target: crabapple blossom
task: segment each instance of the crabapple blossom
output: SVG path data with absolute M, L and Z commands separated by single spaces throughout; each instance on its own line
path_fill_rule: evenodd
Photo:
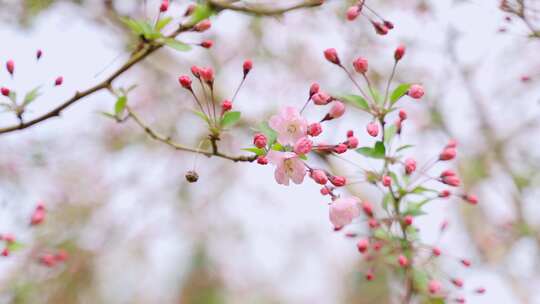
M 306 168 L 303 162 L 296 153 L 290 152 L 283 152 L 272 150 L 266 155 L 270 163 L 276 166 L 275 173 L 275 179 L 278 184 L 289 185 L 289 180 L 292 180 L 296 184 L 301 184 L 303 181 L 306 174 Z
M 329 103 L 332 99 L 331 98 L 327 93 L 321 91 L 317 91 L 319 92 L 313 94 L 312 97 L 314 104 L 319 105 L 325 105 Z
M 340 60 L 338 56 L 337 52 L 335 48 L 329 48 L 324 51 L 324 57 L 330 62 L 337 65 L 340 65 Z
M 363 74 L 367 72 L 368 68 L 368 60 L 362 57 L 359 57 L 353 61 L 353 66 L 356 72 Z
M 346 178 L 341 176 L 330 176 L 329 179 L 332 184 L 337 187 L 341 187 L 345 185 L 346 183 Z
M 301 116 L 296 108 L 288 106 L 281 109 L 279 114 L 275 115 L 270 118 L 269 123 L 270 127 L 275 130 L 278 134 L 277 140 L 280 144 L 285 145 L 294 145 L 299 139 L 304 137 L 307 133 L 307 123 L 306 119 Z
M 439 160 L 445 161 L 454 159 L 457 153 L 455 148 L 446 148 L 440 153 L 439 158 Z
M 375 137 L 377 137 L 379 132 L 379 127 L 377 123 L 375 122 L 370 122 L 366 127 L 367 132 L 370 136 Z
M 313 144 L 313 142 L 307 137 L 302 137 L 295 143 L 294 147 L 294 151 L 295 153 L 300 155 L 309 153 L 311 151 Z
M 261 133 L 256 133 L 253 140 L 254 145 L 258 148 L 265 148 L 267 144 L 267 139 L 265 135 Z
M 420 99 L 424 94 L 424 90 L 422 86 L 417 84 L 413 84 L 409 89 L 409 90 L 407 94 L 411 97 L 415 99 Z
M 313 170 L 312 170 L 310 175 L 313 180 L 317 183 L 323 185 L 324 185 L 328 182 L 328 178 L 326 174 L 323 170 L 317 169 Z M 326 187 L 322 189 L 327 189 Z
M 411 174 L 416 170 L 416 161 L 414 159 L 410 158 L 409 158 L 405 160 L 405 168 L 406 174 L 410 175 Z
M 338 101 L 333 101 L 332 104 L 332 106 L 328 114 L 331 119 L 333 119 L 341 117 L 345 112 L 345 106 L 342 102 Z
M 307 134 L 313 137 L 315 137 L 321 134 L 322 132 L 322 127 L 320 123 L 313 123 L 309 125 L 307 129 Z
M 331 222 L 334 226 L 336 230 L 340 229 L 352 222 L 352 220 L 359 216 L 360 212 L 358 205 L 359 200 L 355 197 L 348 197 L 346 198 L 339 198 L 334 201 L 330 204 L 329 213 L 329 217 Z

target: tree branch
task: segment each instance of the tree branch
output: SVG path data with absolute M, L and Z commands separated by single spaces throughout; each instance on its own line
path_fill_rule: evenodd
M 322 0 L 305 0 L 299 3 L 285 7 L 275 7 L 258 4 L 256 5 L 252 5 L 245 3 L 242 5 L 237 5 L 230 1 L 218 0 L 209 0 L 209 4 L 217 10 L 221 10 L 225 9 L 242 12 L 248 14 L 260 16 L 274 16 L 281 15 L 290 11 L 302 8 L 307 8 L 319 6 L 325 2 Z

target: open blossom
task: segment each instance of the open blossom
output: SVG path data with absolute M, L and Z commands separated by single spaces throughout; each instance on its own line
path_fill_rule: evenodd
M 334 225 L 335 229 L 340 229 L 352 222 L 352 220 L 360 215 L 360 210 L 358 204 L 359 200 L 353 196 L 348 198 L 340 198 L 334 201 L 330 206 L 329 215 L 331 223 Z
M 275 130 L 278 134 L 277 140 L 280 144 L 285 145 L 294 145 L 298 140 L 306 135 L 308 126 L 307 122 L 299 113 L 297 109 L 293 107 L 288 106 L 281 109 L 280 113 L 271 117 L 269 123 L 270 127 Z
M 267 157 L 270 163 L 274 164 L 276 166 L 275 173 L 275 178 L 278 184 L 289 185 L 289 180 L 291 180 L 297 184 L 301 184 L 306 174 L 306 168 L 303 162 L 296 153 L 290 152 L 283 152 L 272 150 L 268 153 Z

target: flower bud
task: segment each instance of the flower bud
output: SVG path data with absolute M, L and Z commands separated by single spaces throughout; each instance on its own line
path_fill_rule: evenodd
M 346 178 L 341 176 L 330 176 L 330 178 L 329 179 L 332 184 L 337 187 L 341 187 L 345 185 L 346 183 Z
M 432 250 L 432 254 L 435 256 L 440 256 L 441 254 L 441 250 L 437 247 L 433 247 Z
M 435 280 L 431 280 L 428 284 L 428 290 L 431 294 L 435 294 L 439 292 L 441 288 L 441 284 L 437 281 Z
M 354 131 L 352 130 L 348 130 L 346 134 L 347 137 L 351 137 L 354 136 Z
M 221 105 L 222 113 L 222 115 L 227 112 L 231 110 L 233 106 L 232 102 L 229 100 L 224 100 Z
M 13 60 L 8 60 L 6 63 L 6 68 L 9 73 L 9 74 L 13 75 L 14 74 L 15 64 Z
M 350 137 L 348 137 L 346 144 L 349 149 L 354 149 L 358 147 L 359 141 L 356 137 L 352 136 Z
M 368 68 L 368 60 L 362 57 L 359 57 L 353 61 L 353 66 L 357 73 L 363 74 L 367 72 Z
M 337 145 L 333 148 L 333 150 L 334 152 L 340 154 L 344 153 L 348 150 L 348 146 L 344 144 L 339 144 Z
M 167 11 L 169 7 L 169 0 L 162 0 L 162 2 L 160 6 L 160 12 L 162 13 Z
M 257 163 L 261 165 L 266 165 L 268 164 L 268 160 L 264 155 L 263 157 L 262 155 L 257 158 Z
M 374 28 L 377 34 L 382 35 L 386 35 L 388 32 L 388 28 L 383 24 L 379 22 L 372 21 L 372 25 Z
M 405 53 L 406 47 L 402 44 L 398 46 L 395 51 L 394 54 L 395 61 L 397 61 L 401 60 Z
M 415 99 L 420 99 L 424 94 L 424 90 L 422 86 L 417 84 L 413 84 L 409 89 L 408 93 L 407 94 L 411 97 Z
M 294 148 L 294 152 L 299 155 L 303 155 L 308 153 L 312 150 L 313 142 L 307 137 L 302 137 L 295 143 Z
M 214 70 L 210 67 L 206 68 L 204 68 L 200 69 L 200 75 L 203 81 L 204 81 L 210 84 L 213 83 L 214 79 Z
M 399 117 L 401 121 L 403 121 L 407 119 L 407 115 L 406 111 L 402 109 L 402 110 L 399 111 Z
M 374 279 L 374 274 L 372 270 L 369 270 L 366 274 L 365 276 L 366 280 L 371 281 Z
M 375 218 L 370 218 L 368 222 L 368 226 L 372 229 L 374 229 L 379 227 L 379 223 L 378 222 Z
M 2 87 L 0 90 L 1 94 L 7 97 L 9 97 L 10 93 L 10 89 L 5 87 Z
M 319 105 L 324 105 L 328 104 L 331 100 L 331 98 L 327 93 L 320 91 L 312 95 L 311 99 L 313 100 L 314 104 Z
M 193 13 L 197 6 L 196 4 L 190 4 L 187 8 L 184 14 L 184 17 L 188 17 L 189 16 Z
M 407 267 L 409 263 L 407 257 L 403 255 L 399 255 L 398 258 L 398 264 L 402 267 Z
M 407 226 L 408 226 L 412 225 L 413 221 L 413 217 L 410 215 L 406 215 L 403 220 L 403 223 Z
M 367 132 L 370 136 L 375 137 L 377 137 L 379 132 L 379 127 L 377 123 L 375 122 L 370 122 L 366 127 Z
M 192 81 L 190 77 L 186 75 L 183 75 L 179 77 L 178 80 L 181 86 L 186 89 L 191 90 Z
M 446 198 L 450 196 L 451 194 L 452 193 L 448 190 L 442 190 L 439 194 L 438 196 L 441 198 Z
M 383 24 L 388 30 L 392 30 L 394 28 L 394 24 L 391 22 L 387 20 L 385 20 L 384 19 Z
M 478 199 L 476 195 L 470 194 L 466 194 L 462 196 L 463 199 L 469 203 L 473 205 L 479 204 L 478 203 Z
M 36 52 L 36 59 L 38 60 L 42 57 L 43 53 L 41 49 L 38 49 Z
M 56 78 L 55 81 L 55 86 L 59 86 L 62 85 L 63 81 L 63 77 L 61 76 L 60 76 Z
M 56 261 L 54 255 L 50 254 L 43 254 L 39 259 L 40 263 L 45 266 L 49 267 L 53 267 L 56 263 Z
M 459 288 L 462 288 L 463 286 L 463 280 L 459 278 L 455 278 L 451 279 L 452 284 Z
M 363 201 L 362 204 L 362 209 L 365 214 L 369 217 L 372 217 L 373 215 L 373 209 L 372 204 L 368 201 Z
M 441 178 L 451 176 L 456 176 L 456 174 L 453 170 L 449 169 L 446 169 L 448 170 L 443 171 L 440 175 Z
M 211 40 L 204 40 L 204 41 L 200 43 L 200 45 L 201 47 L 209 49 L 210 48 L 213 46 L 213 41 Z
M 264 134 L 260 133 L 256 133 L 253 140 L 253 144 L 258 148 L 265 148 L 267 144 L 267 138 Z
M 194 77 L 199 78 L 200 76 L 201 68 L 197 66 L 195 66 L 195 65 L 191 67 L 191 71 Z
M 440 153 L 439 158 L 439 160 L 446 161 L 454 159 L 456 155 L 456 149 L 454 148 L 446 148 Z
M 320 85 L 317 83 L 313 83 L 310 87 L 309 94 L 310 99 L 314 94 L 318 93 L 320 89 Z
M 467 259 L 463 259 L 459 262 L 462 262 L 460 263 L 466 267 L 470 267 L 472 263 Z
M 211 21 L 207 19 L 205 19 L 196 24 L 193 28 L 194 31 L 199 32 L 203 32 L 207 30 L 211 27 Z
M 457 140 L 455 139 L 451 139 L 451 141 L 450 139 L 445 147 L 446 148 L 456 148 L 457 146 Z
M 245 60 L 243 64 L 243 69 L 244 77 L 249 73 L 253 66 L 253 62 L 252 61 L 248 59 L 249 60 Z
M 324 185 L 328 182 L 328 178 L 326 174 L 323 170 L 315 169 L 316 170 L 312 170 L 311 175 L 312 179 L 317 183 L 323 185 Z M 326 188 L 327 187 L 323 188 L 326 189 Z
M 360 239 L 357 243 L 357 248 L 360 253 L 365 253 L 369 247 L 369 240 L 367 239 Z
M 9 248 L 7 248 L 7 247 L 3 249 L 1 253 L 1 255 L 5 257 L 9 256 L 10 253 Z
M 405 170 L 407 175 L 409 175 L 413 173 L 416 169 L 416 162 L 414 159 L 410 158 L 409 158 L 405 160 Z
M 347 20 L 352 21 L 356 19 L 360 13 L 359 7 L 355 5 L 348 8 L 346 14 Z
M 342 116 L 345 112 L 345 106 L 342 102 L 335 100 L 337 101 L 334 101 L 330 110 L 329 113 L 328 113 L 331 119 L 338 118 Z
M 326 187 L 322 187 L 320 190 L 321 195 L 328 195 L 330 192 L 330 190 Z
M 390 176 L 386 175 L 382 177 L 382 182 L 383 186 L 388 187 L 390 186 L 392 181 Z
M 441 178 L 441 182 L 445 184 L 450 186 L 457 187 L 460 185 L 460 179 L 456 176 L 446 176 Z
M 320 123 L 313 123 L 309 125 L 307 130 L 307 134 L 313 137 L 315 137 L 321 134 L 322 132 L 322 127 Z
M 335 48 L 329 48 L 324 51 L 324 55 L 326 59 L 330 62 L 338 65 L 340 64 L 340 60 L 338 56 L 337 52 Z

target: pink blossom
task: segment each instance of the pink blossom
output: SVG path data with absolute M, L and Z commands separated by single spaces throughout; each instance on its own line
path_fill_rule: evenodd
M 317 83 L 313 83 L 310 87 L 309 95 L 310 97 L 319 92 L 320 88 L 320 85 Z
M 360 212 L 358 205 L 359 200 L 353 196 L 348 198 L 340 198 L 334 201 L 330 206 L 329 215 L 331 223 L 334 225 L 335 229 L 340 229 L 347 225 L 351 223 L 353 219 L 359 216 Z
M 306 168 L 302 160 L 298 156 L 298 155 L 292 152 L 283 152 L 272 150 L 267 155 L 269 162 L 276 166 L 275 174 L 275 178 L 278 184 L 289 185 L 289 180 L 291 180 L 295 183 L 298 184 L 302 183 L 306 174 Z
M 278 134 L 277 140 L 280 144 L 285 145 L 294 145 L 298 140 L 306 135 L 307 131 L 307 122 L 299 113 L 297 109 L 293 107 L 288 106 L 281 109 L 280 113 L 271 117 L 269 123 L 270 127 L 275 130 Z
M 366 127 L 367 132 L 370 136 L 375 137 L 377 137 L 379 132 L 379 127 L 377 123 L 375 122 L 370 122 Z
M 313 123 L 309 125 L 307 131 L 308 135 L 315 137 L 321 134 L 322 132 L 322 127 L 320 123 Z
M 309 153 L 312 149 L 313 143 L 310 139 L 306 137 L 302 137 L 295 143 L 294 147 L 294 151 L 295 153 L 300 155 Z
M 353 66 L 357 73 L 363 74 L 367 72 L 368 68 L 368 60 L 362 57 L 359 57 L 353 61 Z

